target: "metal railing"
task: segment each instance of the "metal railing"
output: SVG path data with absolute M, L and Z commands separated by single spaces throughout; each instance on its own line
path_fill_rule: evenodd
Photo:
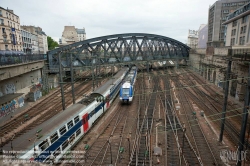
M 3 66 L 17 64 L 26 63 L 34 61 L 42 60 L 46 60 L 47 59 L 47 55 L 45 54 L 25 54 L 21 52 L 18 53 L 17 50 L 15 53 L 14 51 L 12 52 L 7 54 L 3 54 L 3 52 L 0 52 L 0 66 Z
M 242 49 L 234 49 L 232 50 L 232 54 L 233 58 L 239 58 L 240 60 L 249 61 L 250 59 L 250 48 L 246 48 Z

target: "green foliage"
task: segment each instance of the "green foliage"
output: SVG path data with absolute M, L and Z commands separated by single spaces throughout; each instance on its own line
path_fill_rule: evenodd
M 49 36 L 47 36 L 48 49 L 51 50 L 56 48 L 54 47 L 58 47 L 58 43 L 55 41 Z

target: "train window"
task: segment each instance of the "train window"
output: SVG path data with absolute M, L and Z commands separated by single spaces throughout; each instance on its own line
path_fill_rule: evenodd
M 81 130 L 81 129 L 78 129 L 76 132 L 76 138 L 79 134 L 80 136 Z
M 89 115 L 90 117 L 94 116 L 95 112 L 94 110 L 92 111 L 91 111 Z
M 71 119 L 71 121 L 67 123 L 68 127 L 68 129 L 69 129 L 73 127 L 73 121 Z
M 50 135 L 51 144 L 55 142 L 58 138 L 58 135 L 56 131 L 51 137 Z
M 62 144 L 62 150 L 64 150 L 68 145 L 68 140 L 64 140 L 66 141 Z
M 54 151 L 53 154 L 56 158 L 60 153 L 61 153 L 60 148 L 60 147 Z
M 39 144 L 39 148 L 43 151 L 49 146 L 49 144 L 47 140 L 46 138 L 46 140 Z
M 75 125 L 79 120 L 79 116 L 76 116 L 74 119 Z
M 66 127 L 64 125 L 62 128 L 61 127 L 59 131 L 62 136 L 65 132 L 66 134 Z
M 75 138 L 75 134 L 72 134 L 69 139 L 69 143 L 72 143 L 73 142 Z

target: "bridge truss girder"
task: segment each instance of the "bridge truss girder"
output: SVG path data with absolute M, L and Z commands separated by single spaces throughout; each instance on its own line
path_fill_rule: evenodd
M 119 64 L 124 63 L 124 64 L 133 63 L 141 63 L 153 61 L 161 61 L 181 59 L 188 59 L 189 53 L 190 48 L 184 44 L 176 40 L 163 36 L 151 34 L 137 33 L 129 33 L 127 34 L 121 34 L 99 37 L 78 42 L 68 45 L 52 50 L 48 54 L 49 64 L 50 70 L 58 70 L 59 66 L 59 54 L 61 57 L 61 65 L 65 68 L 69 68 L 71 64 L 70 63 L 70 57 L 72 54 L 73 60 L 72 59 L 74 68 L 81 67 L 90 67 L 96 64 L 101 65 Z

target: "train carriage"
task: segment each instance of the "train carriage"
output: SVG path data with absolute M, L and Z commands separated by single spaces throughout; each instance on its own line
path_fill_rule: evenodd
M 133 66 L 128 75 L 126 76 L 120 89 L 120 101 L 124 103 L 124 102 L 128 102 L 126 103 L 132 102 L 134 94 L 134 84 L 136 80 L 137 74 L 137 67 Z
M 87 131 L 91 128 L 93 124 L 109 107 L 118 93 L 123 79 L 126 76 L 129 69 L 127 68 L 122 68 L 114 77 L 96 90 L 88 97 L 84 99 L 80 102 L 71 106 L 65 110 L 59 113 L 50 119 L 24 134 L 14 139 L 3 147 L 3 151 L 23 152 L 18 154 L 17 154 L 19 158 L 29 160 L 33 160 L 41 162 L 45 162 L 50 159 L 50 155 L 55 158 L 54 162 L 59 162 L 60 158 L 64 155 L 64 152 L 68 151 L 78 141 L 82 138 Z M 102 97 L 102 100 L 96 100 L 101 97 Z

